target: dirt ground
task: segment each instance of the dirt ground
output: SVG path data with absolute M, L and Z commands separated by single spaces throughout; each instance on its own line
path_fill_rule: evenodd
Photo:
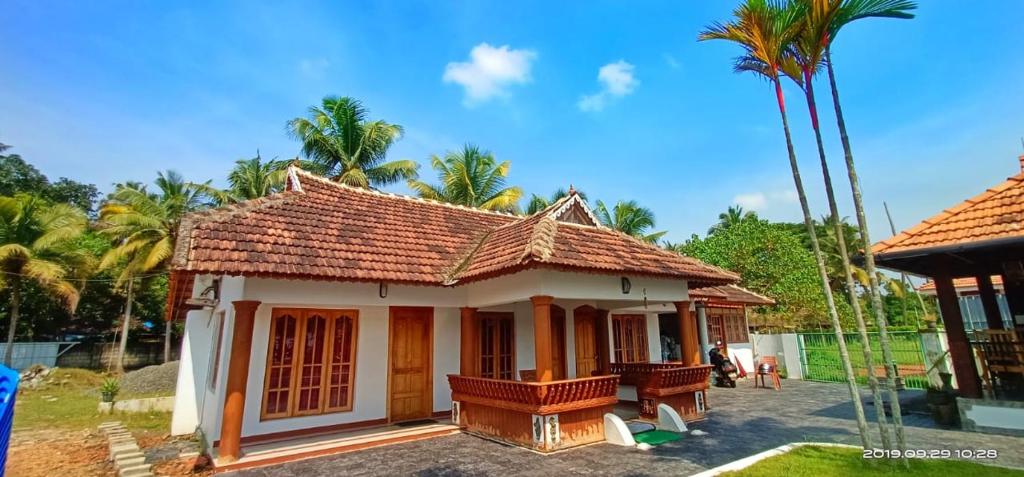
M 95 431 L 49 430 L 18 431 L 13 434 L 9 449 L 6 473 L 11 476 L 28 477 L 48 477 L 57 475 L 91 477 L 110 476 L 115 475 L 113 464 L 108 461 L 108 451 L 104 437 Z
M 56 476 L 107 477 L 117 475 L 113 465 L 109 460 L 108 447 L 104 436 L 95 431 L 50 430 L 17 431 L 13 434 L 8 454 L 7 475 L 22 477 L 47 477 Z M 172 438 L 165 433 L 149 432 L 134 432 L 137 441 L 153 467 L 154 474 L 158 476 L 207 476 L 213 474 L 202 457 L 185 459 L 177 457 L 179 451 L 193 445 L 183 439 Z

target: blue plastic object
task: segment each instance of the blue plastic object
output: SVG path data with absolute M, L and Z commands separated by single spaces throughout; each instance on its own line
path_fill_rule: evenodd
M 13 425 L 14 408 L 17 389 L 20 377 L 17 371 L 11 369 L 5 366 L 0 365 L 0 477 L 5 476 L 7 453 Z

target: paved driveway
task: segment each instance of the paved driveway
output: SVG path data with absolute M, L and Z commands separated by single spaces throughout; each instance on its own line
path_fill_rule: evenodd
M 688 475 L 793 441 L 817 441 L 859 444 L 852 408 L 844 385 L 784 380 L 782 392 L 755 388 L 745 379 L 737 389 L 713 388 L 708 402 L 713 406 L 707 421 L 690 426 L 708 433 L 703 436 L 693 436 L 646 451 L 603 444 L 589 446 L 546 456 L 463 434 L 401 444 L 238 472 L 230 475 L 256 476 L 413 475 L 417 476 L 516 475 Z M 1000 464 L 1024 468 L 1024 438 L 1000 436 L 936 429 L 928 416 L 908 415 L 904 419 L 909 447 L 917 449 L 955 448 L 998 449 Z M 867 404 L 866 410 L 872 423 L 873 408 Z

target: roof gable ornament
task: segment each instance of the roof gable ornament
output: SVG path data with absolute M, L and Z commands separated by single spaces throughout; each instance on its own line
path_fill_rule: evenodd
M 603 228 L 603 226 L 583 199 L 571 188 L 569 195 L 562 199 L 562 204 L 556 204 L 547 216 L 557 221 L 576 224 Z
M 287 179 L 286 190 L 302 193 L 303 192 L 300 180 L 297 173 L 300 168 L 297 160 L 287 167 Z

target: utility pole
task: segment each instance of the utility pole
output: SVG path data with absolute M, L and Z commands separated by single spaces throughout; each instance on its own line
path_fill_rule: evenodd
M 906 273 L 901 272 L 901 284 L 903 288 L 904 294 L 902 301 L 903 316 L 906 317 L 907 310 L 906 293 L 908 293 L 908 286 L 907 288 L 908 279 Z M 887 203 L 883 201 L 883 205 L 885 210 L 892 234 L 895 236 L 897 232 Z M 914 291 L 915 295 L 917 295 L 921 308 L 921 313 L 925 312 L 923 299 Z M 914 312 L 917 319 L 917 326 L 919 330 L 921 327 L 920 314 Z M 1022 138 L 1022 144 L 1024 144 L 1024 138 Z

